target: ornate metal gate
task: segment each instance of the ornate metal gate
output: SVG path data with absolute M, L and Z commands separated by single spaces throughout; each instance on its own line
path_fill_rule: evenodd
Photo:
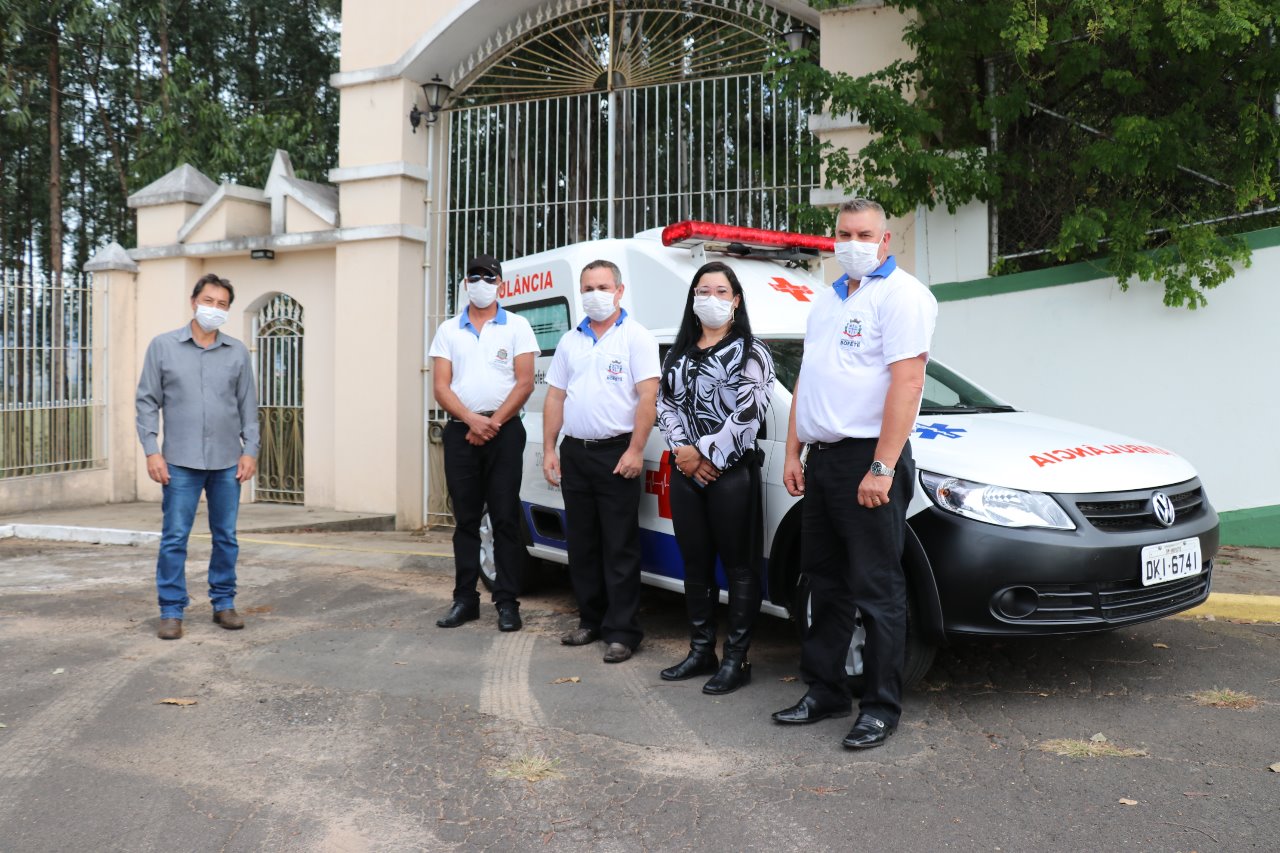
M 780 95 L 761 70 L 786 31 L 799 23 L 767 4 L 742 0 L 559 0 L 501 30 L 449 77 L 455 89 L 449 114 L 446 295 L 453 296 L 465 258 L 484 251 L 508 259 L 588 239 L 627 236 L 689 217 L 764 228 L 787 228 L 792 208 L 804 202 L 819 179 L 816 160 L 803 155 L 812 138 L 804 105 Z
M 304 502 L 303 453 L 303 310 L 298 302 L 286 294 L 277 294 L 261 308 L 254 320 L 254 336 L 261 445 L 255 495 L 257 501 L 300 504 Z

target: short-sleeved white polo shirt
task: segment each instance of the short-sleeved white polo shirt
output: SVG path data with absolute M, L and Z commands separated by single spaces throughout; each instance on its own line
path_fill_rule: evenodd
M 801 442 L 832 442 L 847 438 L 879 437 L 890 378 L 889 364 L 929 352 L 937 314 L 937 301 L 928 288 L 915 277 L 898 268 L 892 255 L 849 293 L 847 277 L 836 280 L 831 290 L 820 295 L 814 302 L 807 323 L 796 405 L 796 433 Z
M 517 355 L 540 352 L 536 338 L 527 320 L 500 307 L 493 319 L 486 322 L 478 332 L 469 320 L 469 304 L 460 314 L 442 323 L 434 337 L 428 353 L 431 358 L 445 358 L 452 363 L 452 379 L 450 387 L 467 409 L 473 412 L 492 412 L 500 407 L 515 386 L 514 360 Z
M 563 433 L 579 439 L 606 439 L 633 431 L 639 398 L 636 383 L 658 377 L 661 371 L 656 340 L 648 330 L 627 315 L 624 308 L 615 324 L 597 340 L 588 319 L 563 335 L 558 344 L 547 374 L 547 383 L 566 392 Z

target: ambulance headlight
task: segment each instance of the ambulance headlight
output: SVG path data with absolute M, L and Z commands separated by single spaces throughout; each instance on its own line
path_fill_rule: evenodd
M 1044 493 L 1023 491 L 969 481 L 921 471 L 920 480 L 930 499 L 943 510 L 972 519 L 1001 526 L 1014 528 L 1031 527 L 1068 530 L 1075 529 L 1075 525 L 1058 503 L 1050 496 Z

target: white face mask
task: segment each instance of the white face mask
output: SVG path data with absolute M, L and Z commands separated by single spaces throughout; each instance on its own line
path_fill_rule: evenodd
M 486 308 L 493 304 L 497 297 L 498 289 L 497 283 L 487 283 L 483 281 L 473 282 L 467 282 L 466 287 L 469 300 L 476 307 L 482 309 Z
M 582 302 L 584 310 L 590 319 L 595 322 L 601 322 L 609 318 L 615 311 L 614 297 L 616 292 L 594 290 L 582 294 Z
M 195 314 L 196 323 L 206 332 L 214 331 L 223 325 L 228 320 L 229 312 L 209 305 L 198 305 Z
M 713 295 L 695 295 L 692 310 L 705 328 L 714 329 L 722 328 L 732 320 L 735 308 L 732 301 L 725 301 Z
M 859 281 L 878 267 L 880 263 L 878 256 L 881 241 L 873 242 L 853 241 L 835 242 L 835 258 L 844 271 L 852 280 Z

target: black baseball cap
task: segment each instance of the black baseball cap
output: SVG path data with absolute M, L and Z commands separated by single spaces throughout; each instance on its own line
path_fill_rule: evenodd
M 501 263 L 495 258 L 489 255 L 480 255 L 471 259 L 468 263 L 466 268 L 467 276 L 478 272 L 490 274 L 502 278 L 502 272 Z

